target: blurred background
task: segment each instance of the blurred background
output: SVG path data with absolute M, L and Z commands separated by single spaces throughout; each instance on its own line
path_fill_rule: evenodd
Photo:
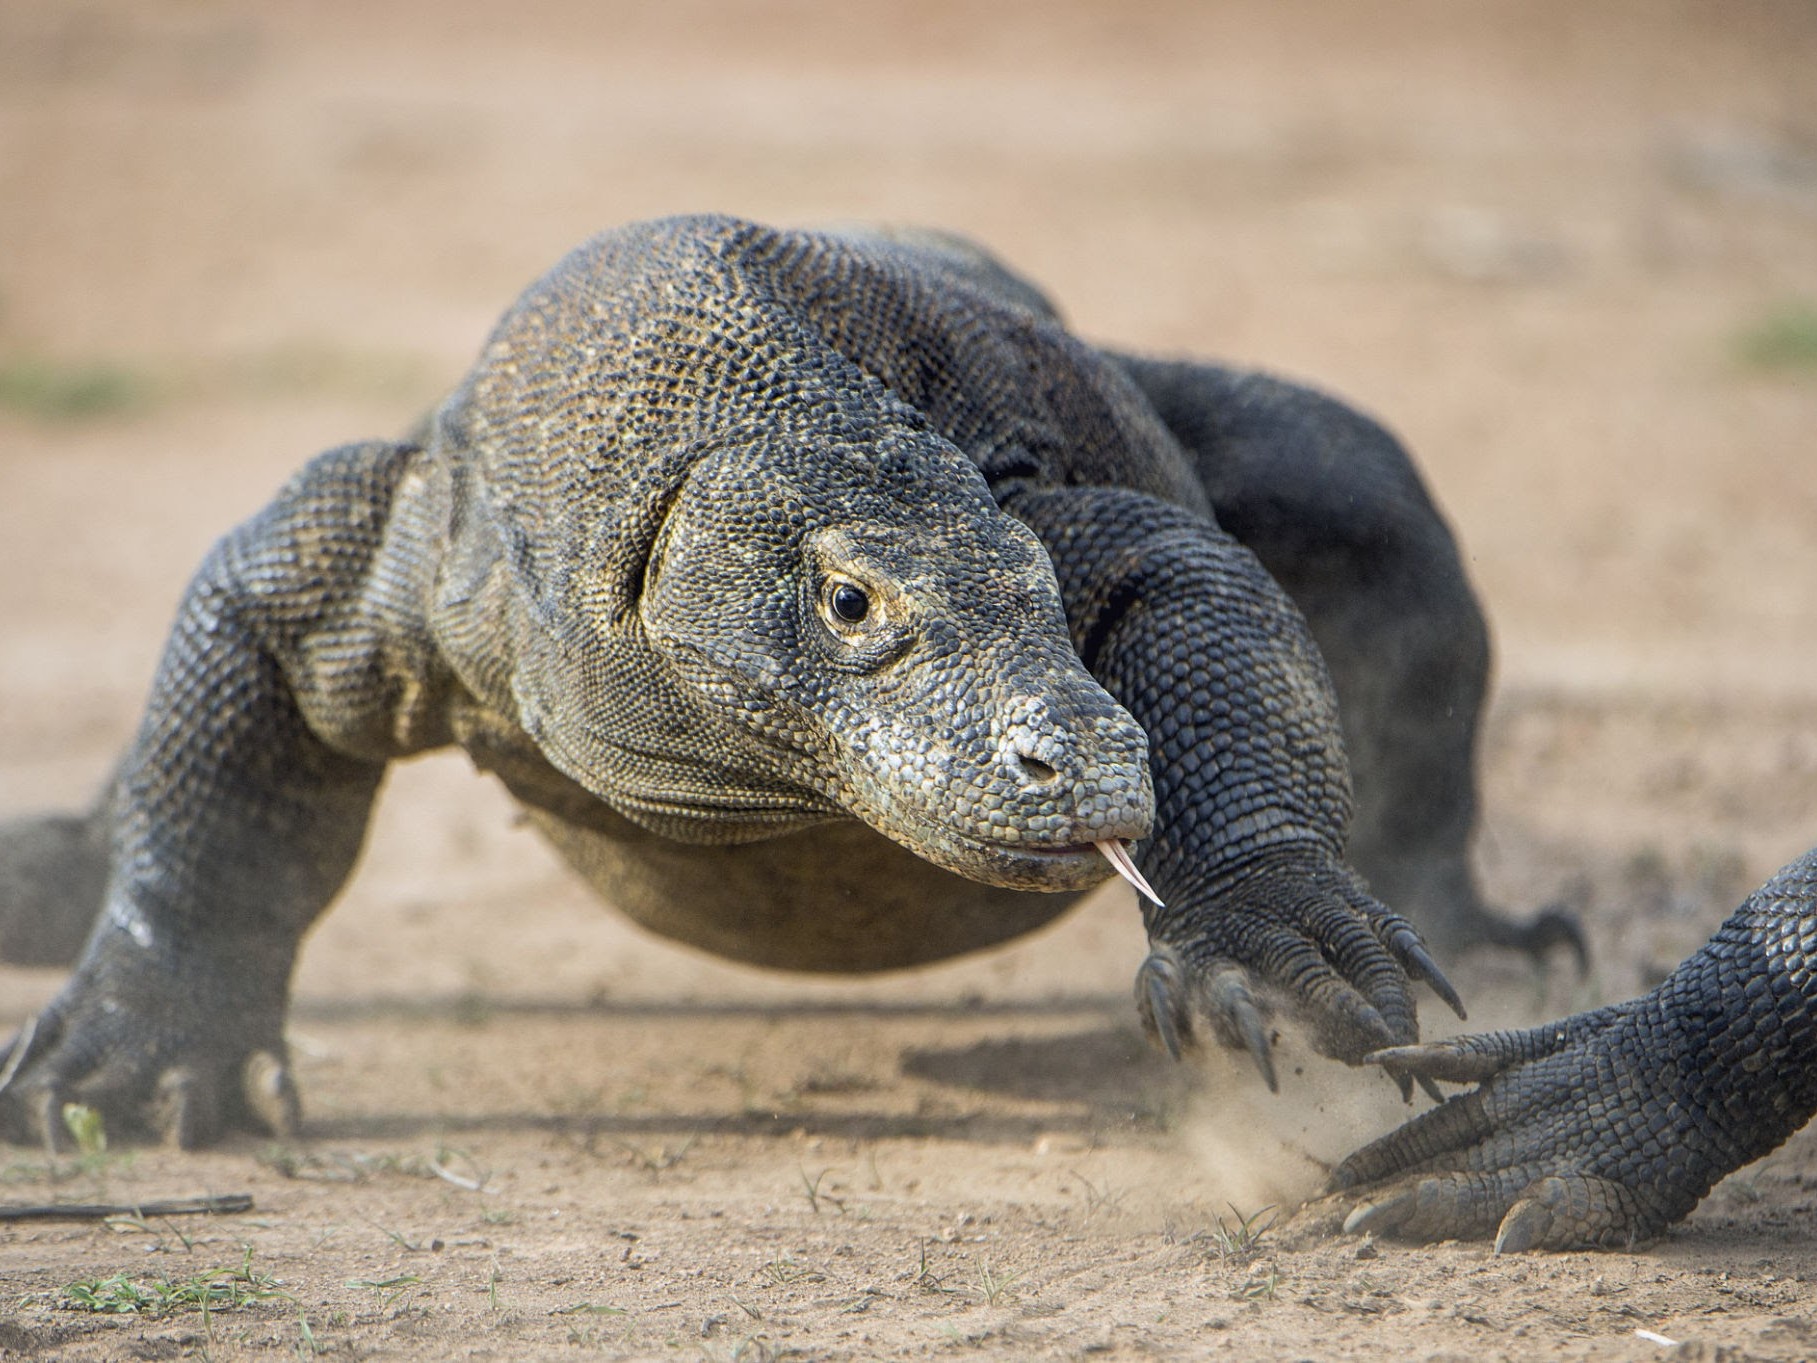
M 1408 439 L 1457 530 L 1497 634 L 1499 671 L 1487 753 L 1490 883 L 1512 903 L 1568 892 L 1686 920 L 1634 959 L 1688 950 L 1746 887 L 1817 838 L 1817 11 L 1809 3 L 1538 0 L 892 3 L 297 2 L 7 0 L 0 8 L 0 813 L 85 797 L 129 731 L 175 596 L 205 546 L 320 447 L 402 431 L 456 380 L 513 294 L 590 232 L 633 218 L 711 208 L 789 224 L 844 218 L 926 222 L 974 234 L 1047 287 L 1082 334 L 1136 349 L 1205 354 L 1305 378 L 1348 396 Z

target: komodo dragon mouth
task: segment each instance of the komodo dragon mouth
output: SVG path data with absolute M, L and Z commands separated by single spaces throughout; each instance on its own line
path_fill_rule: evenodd
M 1072 857 L 1087 858 L 1095 854 L 1103 857 L 1119 876 L 1158 907 L 1165 907 L 1163 901 L 1134 864 L 1123 841 L 1119 839 L 1105 839 L 1086 844 L 1072 844 L 1054 847 L 1027 847 L 1019 849 L 1038 857 Z

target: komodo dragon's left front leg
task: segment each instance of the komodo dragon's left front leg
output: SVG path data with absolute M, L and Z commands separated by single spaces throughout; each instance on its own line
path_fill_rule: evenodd
M 1134 856 L 1165 904 L 1143 904 L 1153 951 L 1137 975 L 1137 1002 L 1151 1034 L 1176 1056 L 1203 1019 L 1226 1041 L 1248 1047 L 1272 1087 L 1274 1079 L 1265 1015 L 1266 994 L 1284 995 L 1309 1023 L 1319 1049 L 1350 1062 L 1418 1032 L 1407 979 L 1426 980 L 1461 1014 L 1457 1000 L 1409 923 L 1371 898 L 1343 858 L 1351 798 L 1332 685 L 1302 617 L 1252 554 L 1204 517 L 1140 494 L 1105 487 L 1006 491 L 1003 505 L 1039 535 L 1056 567 L 1075 645 L 1089 670 L 1145 728 L 1157 806 L 1154 831 Z
M 0 1131 L 15 1137 L 58 1141 L 63 1104 L 75 1100 L 99 1108 L 113 1130 L 161 1132 L 186 1147 L 208 1143 L 229 1125 L 284 1131 L 295 1123 L 296 1100 L 285 1062 L 282 1025 L 298 941 L 350 872 L 387 759 L 435 740 L 422 729 L 431 678 L 412 600 L 432 562 L 419 546 L 404 545 L 411 521 L 391 515 L 402 483 L 413 483 L 411 448 L 372 444 L 333 451 L 315 460 L 259 515 L 216 544 L 190 585 L 164 652 L 141 729 L 118 774 L 111 802 L 111 873 L 99 919 L 73 975 L 57 997 L 0 1056 Z

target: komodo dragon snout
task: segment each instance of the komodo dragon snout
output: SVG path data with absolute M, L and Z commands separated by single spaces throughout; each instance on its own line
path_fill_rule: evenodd
M 1154 800 L 1142 727 L 1089 675 L 1070 644 L 1059 588 L 1049 557 L 1032 532 L 998 508 L 976 466 L 937 436 L 910 431 L 807 457 L 775 445 L 727 449 L 699 461 L 671 511 L 650 567 L 640 608 L 646 633 L 675 674 L 756 738 L 785 778 L 817 792 L 934 864 L 988 884 L 1035 890 L 1079 890 L 1101 881 L 1111 869 L 1094 844 L 1140 839 L 1151 829 Z

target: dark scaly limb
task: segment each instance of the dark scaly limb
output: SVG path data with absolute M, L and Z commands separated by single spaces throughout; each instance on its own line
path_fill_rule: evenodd
M 1347 855 L 1375 894 L 1417 923 L 1436 948 L 1448 954 L 1476 944 L 1509 947 L 1539 957 L 1562 945 L 1585 967 L 1586 945 L 1575 918 L 1556 905 L 1520 922 L 1485 904 L 1469 861 L 1476 820 L 1475 742 L 1489 674 L 1488 631 L 1449 530 L 1404 448 L 1382 427 L 1338 400 L 1271 376 L 1199 363 L 1116 356 L 1187 450 L 1222 526 L 1254 553 L 1304 614 L 1335 684 L 1356 797 Z
M 1498 1251 L 1626 1246 L 1656 1235 L 1690 1211 L 1721 1177 L 1776 1148 L 1817 1110 L 1817 853 L 1816 849 L 1781 870 L 1730 917 L 1709 942 L 1647 996 L 1527 1030 L 1480 1034 L 1384 1051 L 1371 1059 L 1435 1079 L 1481 1083 L 1351 1155 L 1333 1173 L 1333 1199 L 1348 1210 L 1347 1229 L 1417 1240 L 1494 1237 Z
M 301 936 L 343 882 L 357 854 L 385 758 L 396 753 L 401 692 L 384 660 L 383 621 L 397 618 L 410 585 L 372 572 L 388 530 L 384 517 L 411 453 L 389 445 L 331 452 L 308 466 L 266 511 L 216 545 L 187 591 L 153 685 L 146 720 L 119 773 L 112 806 L 112 873 L 100 921 L 70 981 L 0 1058 L 0 1128 L 15 1138 L 61 1141 L 61 1108 L 73 1100 L 98 1108 L 113 1132 L 161 1135 L 187 1148 L 209 1143 L 230 1125 L 287 1131 L 297 1120 L 282 1031 L 292 965 Z M 309 667 L 330 655 L 338 668 Z
M 1272 998 L 1285 998 L 1307 1021 L 1320 1050 L 1353 1063 L 1379 1047 L 1413 1040 L 1418 1022 L 1406 979 L 1427 980 L 1454 1008 L 1459 1005 L 1410 924 L 1369 896 L 1342 857 L 1350 796 L 1329 680 L 1299 614 L 1248 552 L 1201 515 L 1119 489 L 1026 489 L 1007 491 L 1003 504 L 1040 536 L 1055 564 L 1076 645 L 1086 665 L 1147 730 L 1156 799 L 1156 826 L 1133 856 L 1164 902 L 1142 904 L 1153 952 L 1138 974 L 1137 1003 L 1151 1036 L 1176 1056 L 1204 1028 L 1251 1053 L 1270 1086 L 1275 1084 L 1267 1018 Z

